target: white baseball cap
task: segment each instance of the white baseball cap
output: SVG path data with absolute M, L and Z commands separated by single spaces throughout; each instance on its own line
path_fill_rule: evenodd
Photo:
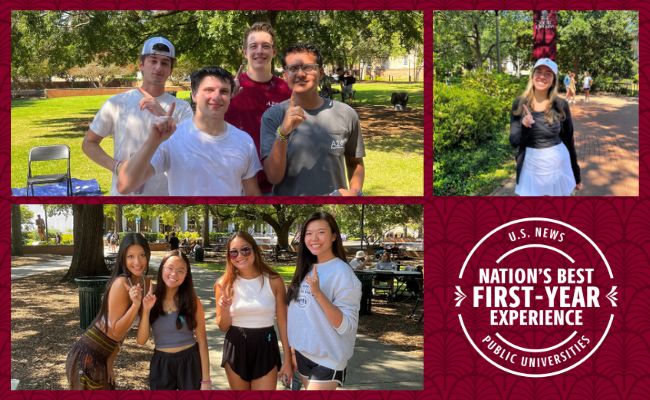
M 141 55 L 161 55 L 166 56 L 171 58 L 175 58 L 175 49 L 171 42 L 167 39 L 163 37 L 153 37 L 146 40 L 143 46 L 142 50 Z
M 542 58 L 538 59 L 533 68 L 533 70 L 534 70 L 540 66 L 545 66 L 549 68 L 557 77 L 558 73 L 558 67 L 556 63 L 552 60 L 548 58 Z
M 361 251 L 357 251 L 355 257 L 356 258 L 365 258 L 366 256 L 365 252 Z

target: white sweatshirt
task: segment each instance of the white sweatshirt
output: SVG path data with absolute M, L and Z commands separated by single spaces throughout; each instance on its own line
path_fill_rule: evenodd
M 297 298 L 290 303 L 288 310 L 288 327 L 289 345 L 309 359 L 318 364 L 334 370 L 343 370 L 353 354 L 358 322 L 361 294 L 361 284 L 351 267 L 338 257 L 322 264 L 317 264 L 320 288 L 322 292 L 343 314 L 342 322 L 337 329 L 332 326 L 320 306 L 313 297 L 308 283 L 304 279 L 301 284 Z

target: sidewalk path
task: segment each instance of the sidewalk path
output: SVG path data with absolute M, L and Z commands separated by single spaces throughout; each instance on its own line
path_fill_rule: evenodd
M 423 390 L 423 383 L 424 363 L 422 357 L 416 357 L 404 352 L 395 346 L 384 344 L 367 336 L 358 334 L 354 356 L 349 362 L 346 381 L 343 390 Z M 193 267 L 192 273 L 195 289 L 204 306 L 208 336 L 208 344 L 210 352 L 211 372 L 214 389 L 228 389 L 228 385 L 224 370 L 220 367 L 224 334 L 216 327 L 216 312 L 213 285 L 220 273 Z M 12 268 L 12 280 L 39 273 L 68 268 L 71 260 L 71 256 L 45 256 L 36 264 Z M 164 253 L 152 253 L 150 275 L 156 276 L 157 268 Z M 278 384 L 278 388 L 282 388 L 282 384 Z
M 576 149 L 581 172 L 584 189 L 575 194 L 579 196 L 637 196 L 639 192 L 639 131 L 638 98 L 603 95 L 592 96 L 589 103 L 584 103 L 582 96 L 578 96 L 577 103 L 571 105 Z M 490 195 L 497 196 L 514 196 L 515 180 L 513 176 Z

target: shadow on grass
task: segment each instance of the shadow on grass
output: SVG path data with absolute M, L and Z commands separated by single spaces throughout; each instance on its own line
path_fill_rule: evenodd
M 54 129 L 55 131 L 45 134 L 34 136 L 36 138 L 61 138 L 74 139 L 83 138 L 89 127 L 90 119 L 78 117 L 72 117 L 68 118 L 63 118 L 47 119 L 36 122 L 37 125 L 43 127 L 48 127 Z
M 41 100 L 42 99 L 17 99 L 11 101 L 11 108 L 28 107 L 33 106 Z

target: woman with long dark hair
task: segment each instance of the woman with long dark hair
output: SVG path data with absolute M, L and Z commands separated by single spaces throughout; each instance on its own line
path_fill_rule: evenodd
M 510 129 L 510 143 L 519 149 L 516 158 L 517 172 L 515 193 L 524 196 L 569 196 L 573 190 L 582 190 L 581 176 L 574 143 L 572 119 L 568 102 L 558 96 L 558 68 L 556 63 L 545 57 L 536 62 L 531 73 L 527 87 L 522 95 L 513 102 Z
M 215 284 L 216 314 L 217 323 L 220 330 L 226 332 L 221 366 L 225 369 L 230 388 L 236 390 L 275 390 L 278 377 L 287 386 L 293 375 L 291 364 L 291 356 L 287 336 L 287 319 L 286 288 L 281 276 L 267 265 L 262 258 L 260 249 L 255 240 L 248 233 L 241 231 L 234 234 L 227 243 L 227 257 L 225 273 Z M 284 363 L 281 358 L 274 323 L 276 319 L 284 354 Z
M 146 276 L 149 267 L 150 253 L 149 245 L 144 237 L 137 233 L 128 233 L 122 239 L 111 278 L 107 283 L 98 315 L 80 339 L 72 347 L 66 359 L 66 372 L 70 389 L 94 390 L 99 389 L 106 390 L 115 389 L 115 378 L 113 367 L 121 343 L 141 313 L 143 291 L 148 289 L 150 281 Z
M 153 332 L 155 349 L 150 365 L 150 389 L 155 390 L 209 390 L 211 386 L 209 356 L 203 307 L 195 292 L 189 260 L 185 254 L 178 249 L 170 252 L 162 259 L 158 272 L 155 294 L 151 286 L 143 301 L 143 313 L 138 329 L 137 342 L 142 345 L 146 343 L 150 335 L 150 327 Z
M 289 343 L 295 355 L 295 364 L 304 386 L 308 390 L 333 390 L 344 383 L 347 364 L 353 353 L 357 329 L 361 295 L 361 284 L 351 267 L 347 264 L 339 228 L 333 216 L 325 212 L 312 213 L 301 227 L 297 266 L 288 293 L 289 308 L 288 315 Z

